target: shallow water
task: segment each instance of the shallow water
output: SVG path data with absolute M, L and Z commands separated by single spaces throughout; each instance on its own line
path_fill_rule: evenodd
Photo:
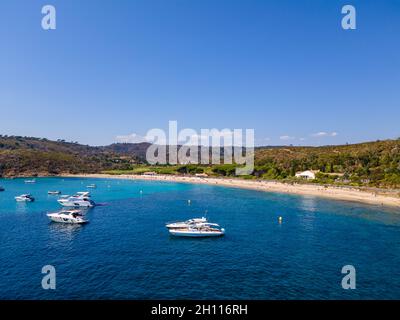
M 33 185 L 24 184 L 24 179 L 0 180 L 6 191 L 0 193 L 0 299 L 400 299 L 400 214 L 393 209 L 317 198 L 262 192 L 217 186 L 157 182 L 104 179 L 52 178 L 41 178 Z M 97 189 L 90 189 L 94 201 L 103 204 L 87 212 L 89 224 L 82 226 L 61 225 L 49 222 L 45 213 L 58 210 L 57 196 L 47 196 L 47 190 L 61 190 L 65 195 L 84 190 L 91 183 L 97 184 Z M 202 216 L 207 209 L 209 219 L 222 225 L 226 230 L 225 237 L 206 239 L 186 239 L 170 237 L 164 226 L 165 222 Z M 54 265 L 57 273 L 57 290 L 44 290 L 41 286 L 43 265 Z M 349 264 L 354 265 L 357 273 L 355 290 L 343 290 L 341 268 Z M 30 192 L 37 200 L 33 203 L 15 203 L 14 196 Z M 282 225 L 278 223 L 279 215 L 283 217 Z

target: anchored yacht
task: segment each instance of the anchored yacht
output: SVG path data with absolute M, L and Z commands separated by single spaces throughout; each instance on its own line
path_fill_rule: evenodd
M 17 202 L 32 202 L 36 200 L 29 194 L 22 194 L 24 195 L 16 196 L 15 199 Z
M 193 225 L 185 228 L 173 229 L 169 229 L 170 234 L 174 236 L 185 237 L 216 237 L 221 236 L 225 234 L 225 229 L 220 227 L 218 224 L 212 223 L 201 223 L 199 224 Z
M 48 195 L 60 195 L 61 193 L 61 191 L 48 191 Z
M 83 216 L 79 210 L 63 210 L 63 211 L 52 213 L 47 214 L 50 220 L 54 221 L 55 222 L 73 224 L 83 224 L 88 222 L 88 220 L 84 219 Z
M 62 197 L 61 199 L 57 200 L 60 205 L 67 207 L 91 207 L 95 206 L 95 202 L 90 199 L 90 194 L 87 192 L 78 192 L 77 195 L 69 197 Z

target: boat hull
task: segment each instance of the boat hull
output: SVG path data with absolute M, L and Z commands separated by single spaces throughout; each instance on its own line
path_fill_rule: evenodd
M 83 224 L 89 222 L 86 220 L 77 220 L 69 218 L 57 217 L 52 216 L 48 216 L 51 221 L 60 223 L 73 224 Z
M 87 208 L 94 207 L 94 204 L 93 204 L 89 202 L 83 202 L 77 201 L 79 202 L 69 201 L 57 201 L 64 207 L 85 207 Z
M 224 232 L 206 232 L 208 231 L 200 232 L 183 231 L 177 230 L 169 230 L 170 234 L 170 235 L 178 237 L 192 237 L 196 238 L 207 237 L 216 237 L 223 236 L 224 234 Z
M 33 202 L 36 200 L 32 199 L 26 199 L 16 198 L 14 199 L 18 202 Z

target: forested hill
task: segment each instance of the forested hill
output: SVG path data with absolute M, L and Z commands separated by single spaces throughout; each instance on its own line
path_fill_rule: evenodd
M 335 146 L 309 147 L 283 146 L 279 147 L 261 147 L 255 149 L 255 169 L 252 175 L 246 178 L 263 179 L 293 180 L 296 172 L 306 170 L 318 170 L 316 182 L 375 186 L 380 187 L 400 187 L 400 139 Z M 37 138 L 9 136 L 0 136 L 0 176 L 39 175 L 67 173 L 95 173 L 113 170 L 131 171 L 145 164 L 145 156 L 149 143 L 129 144 L 113 144 L 108 146 L 96 147 L 61 140 L 55 141 Z M 205 172 L 210 175 L 233 176 L 235 165 L 222 165 L 211 166 L 179 165 L 163 171 L 175 174 Z M 157 171 L 156 167 L 141 168 Z
M 377 186 L 380 187 L 400 187 L 400 139 L 335 146 L 309 147 L 283 147 L 276 149 L 261 148 L 256 151 L 256 157 L 255 161 L 256 165 L 254 175 L 269 179 L 285 179 L 293 177 L 296 172 L 306 170 L 319 170 L 317 177 L 319 182 L 325 182 L 329 183 L 338 182 L 349 184 Z
M 45 139 L 29 137 L 7 136 L 0 136 L 0 176 L 37 175 L 68 173 L 95 173 L 103 170 L 122 169 L 126 169 L 135 164 L 143 161 L 148 145 L 142 144 L 132 145 L 129 150 L 113 145 L 102 147 L 94 147 L 73 142 L 67 142 L 63 140 L 53 141 Z

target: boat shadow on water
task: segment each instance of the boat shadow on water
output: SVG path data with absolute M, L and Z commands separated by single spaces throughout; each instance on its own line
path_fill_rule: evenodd
M 98 207 L 109 206 L 110 204 L 106 202 L 107 203 L 96 203 L 95 207 Z
M 53 222 L 49 222 L 49 228 L 50 236 L 55 238 L 57 238 L 52 240 L 67 241 L 71 241 L 85 228 L 85 224 L 66 224 Z
M 221 236 L 217 237 L 180 237 L 174 236 L 169 234 L 169 241 L 177 242 L 181 241 L 186 242 L 201 242 L 199 241 L 205 242 L 224 241 L 225 241 L 227 237 L 225 234 L 222 238 Z

